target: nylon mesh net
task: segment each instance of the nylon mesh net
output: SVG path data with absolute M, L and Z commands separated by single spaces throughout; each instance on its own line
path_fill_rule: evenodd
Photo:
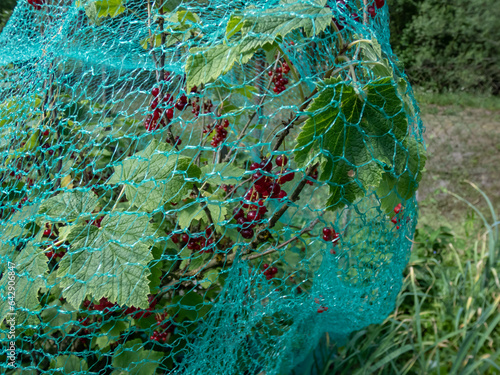
M 416 192 L 425 161 L 418 110 L 409 84 L 388 43 L 388 9 L 383 0 L 348 1 L 124 0 L 20 0 L 0 39 L 1 278 L 0 294 L 2 365 L 4 373 L 87 374 L 289 374 L 308 354 L 326 331 L 339 345 L 354 331 L 383 320 L 394 308 L 417 219 Z

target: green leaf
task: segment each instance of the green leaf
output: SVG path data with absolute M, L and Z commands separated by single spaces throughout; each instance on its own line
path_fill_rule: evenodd
M 244 23 L 242 21 L 243 17 L 235 15 L 231 15 L 231 16 L 226 27 L 226 38 L 230 38 L 237 33 L 242 29 Z
M 206 272 L 205 272 L 203 276 L 205 278 L 198 283 L 202 286 L 202 287 L 206 289 L 208 288 L 217 281 L 219 275 L 220 269 L 211 269 Z
M 234 65 L 237 61 L 241 64 L 247 63 L 252 57 L 255 52 L 266 42 L 253 38 L 246 38 L 246 39 L 234 41 L 232 45 L 221 44 L 211 47 L 197 47 L 189 49 L 190 54 L 187 59 L 186 65 L 187 83 L 187 89 L 189 90 L 194 86 L 198 86 L 204 83 L 210 82 L 215 79 L 231 70 Z
M 54 221 L 60 221 L 69 222 L 74 221 L 81 216 L 86 216 L 91 214 L 97 205 L 98 201 L 98 196 L 91 191 L 86 192 L 78 191 L 68 191 L 49 198 L 41 202 L 38 212 L 41 215 Z M 39 218 L 39 221 L 43 218 Z
M 242 15 L 244 24 L 242 31 L 243 34 L 251 33 L 260 39 L 267 42 L 272 43 L 279 37 L 284 37 L 292 31 L 301 28 L 303 29 L 307 37 L 311 37 L 318 34 L 323 31 L 330 25 L 332 18 L 332 10 L 323 6 L 307 4 L 301 4 L 296 2 L 295 4 L 285 4 L 277 7 L 259 11 L 253 8 Z
M 193 220 L 197 221 L 202 220 L 208 224 L 209 222 L 207 215 L 201 205 L 201 201 L 192 201 L 193 203 L 183 206 L 182 210 L 178 212 L 178 224 L 181 229 L 185 229 L 188 228 Z M 213 200 L 207 199 L 205 202 L 210 212 L 215 225 L 216 225 L 218 230 L 220 230 L 220 223 L 224 221 L 228 211 L 226 206 L 224 206 L 222 201 L 218 200 Z
M 340 83 L 340 79 L 334 78 L 330 78 L 318 84 L 319 95 L 311 102 L 306 111 L 311 113 L 310 117 L 304 124 L 297 138 L 297 144 L 295 154 L 295 161 L 300 166 L 304 166 L 307 159 L 308 154 L 313 147 L 318 144 L 319 140 L 331 124 L 335 122 L 339 114 L 340 101 L 342 96 L 342 92 L 344 88 L 348 89 L 348 86 Z
M 96 9 L 97 13 L 97 17 L 104 17 L 109 16 L 113 18 L 126 11 L 126 7 L 123 4 L 123 0 L 98 0 L 94 2 Z
M 206 165 L 201 168 L 202 179 L 205 181 L 215 185 L 226 184 L 236 184 L 240 182 L 245 171 L 238 167 L 228 163 L 220 163 L 215 165 L 211 164 Z
M 193 203 L 183 206 L 182 210 L 178 212 L 177 219 L 178 217 L 178 224 L 181 229 L 185 229 L 188 228 L 193 220 L 201 220 L 205 215 L 204 211 L 199 204 L 193 201 Z
M 63 304 L 58 300 L 56 300 L 49 305 L 44 306 L 43 310 L 40 315 L 41 315 L 41 319 L 44 324 L 44 332 L 51 334 L 53 334 L 55 330 L 61 330 L 68 333 L 74 328 L 74 324 L 77 319 L 77 313 L 73 307 L 67 303 Z M 54 292 L 51 289 L 50 292 Z
M 156 370 L 161 363 L 161 359 L 163 358 L 163 353 L 144 349 L 144 345 L 140 339 L 134 339 L 123 344 L 114 354 L 112 362 L 112 366 L 114 370 L 111 375 L 133 375 L 152 374 L 156 373 Z
M 391 77 L 385 77 L 374 81 L 364 87 L 364 99 L 352 87 L 334 78 L 328 79 L 318 85 L 319 94 L 307 108 L 310 117 L 304 124 L 297 138 L 295 160 L 299 166 L 304 166 L 310 159 L 309 153 L 313 150 L 313 158 L 320 154 L 322 161 L 322 173 L 319 179 L 327 182 L 330 187 L 330 197 L 327 201 L 330 211 L 350 203 L 370 190 L 379 189 L 382 183 L 380 194 L 388 195 L 390 190 L 397 184 L 400 196 L 407 200 L 414 192 L 418 183 L 416 176 L 421 176 L 424 158 L 422 146 L 408 135 L 408 123 L 403 102 Z M 398 181 L 382 176 L 387 170 L 392 170 Z M 391 196 L 385 199 L 392 205 L 395 198 Z M 389 203 L 382 203 L 385 208 Z
M 172 299 L 172 303 L 169 307 L 169 314 L 173 316 L 175 315 L 181 320 L 186 319 L 190 321 L 196 321 L 202 318 L 210 310 L 211 306 L 210 304 L 204 301 L 203 297 L 195 292 L 191 291 L 181 296 L 177 295 Z
M 179 5 L 181 5 L 184 0 L 165 0 L 167 1 L 163 2 L 163 9 L 165 13 L 173 12 Z
M 60 375 L 76 373 L 86 373 L 88 370 L 88 365 L 85 359 L 78 357 L 74 355 L 63 355 L 51 359 L 50 368 L 57 371 L 51 373 L 55 375 Z
M 15 308 L 21 308 L 32 312 L 37 311 L 40 307 L 38 297 L 38 293 L 45 285 L 45 281 L 48 274 L 48 260 L 44 253 L 35 248 L 30 241 L 12 262 L 15 263 L 14 275 L 15 287 L 14 293 L 15 299 Z M 8 285 L 11 269 L 6 268 L 0 282 L 0 320 L 2 322 L 8 312 L 13 312 L 8 302 L 9 291 Z
M 60 261 L 57 275 L 61 280 L 60 285 L 64 289 L 63 296 L 75 307 L 80 305 L 87 295 L 98 300 L 103 297 L 119 304 L 144 308 L 148 307 L 149 280 L 150 272 L 147 264 L 153 259 L 150 248 L 153 243 L 152 236 L 156 233 L 147 216 L 129 212 L 121 212 L 115 216 L 104 216 L 101 228 L 81 224 L 73 226 L 67 239 L 72 245 L 67 255 Z
M 150 212 L 157 209 L 166 203 L 178 201 L 192 189 L 193 183 L 186 180 L 190 179 L 199 178 L 201 171 L 196 165 L 192 164 L 192 158 L 181 156 L 168 152 L 172 149 L 164 144 L 160 144 L 157 140 L 153 140 L 146 149 L 125 160 L 122 165 L 117 167 L 115 172 L 108 182 L 110 184 L 126 184 L 125 193 L 128 200 L 133 205 L 143 210 Z

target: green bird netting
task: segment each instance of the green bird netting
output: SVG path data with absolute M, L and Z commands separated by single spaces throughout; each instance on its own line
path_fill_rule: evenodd
M 382 321 L 394 308 L 417 219 L 416 191 L 424 165 L 423 129 L 411 88 L 388 42 L 388 9 L 383 0 L 27 0 L 20 0 L 0 39 L 0 108 L 1 254 L 0 306 L 3 373 L 13 374 L 287 374 L 296 369 L 325 333 L 340 344 L 355 330 Z

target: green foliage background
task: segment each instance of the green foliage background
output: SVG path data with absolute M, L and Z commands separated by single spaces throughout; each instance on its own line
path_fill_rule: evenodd
M 398 58 L 404 62 L 406 72 L 413 84 L 438 91 L 463 91 L 500 95 L 500 29 L 499 25 L 500 7 L 497 0 L 456 0 L 452 1 L 438 0 L 388 0 L 391 19 L 391 44 Z

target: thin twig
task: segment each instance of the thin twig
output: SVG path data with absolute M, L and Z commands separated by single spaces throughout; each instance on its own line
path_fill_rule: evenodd
M 309 226 L 301 230 L 299 234 L 295 236 L 291 239 L 283 243 L 276 247 L 271 247 L 267 250 L 261 253 L 251 255 L 242 259 L 246 260 L 250 260 L 258 258 L 272 253 L 275 252 L 293 242 L 298 239 L 304 234 L 311 231 L 314 227 L 320 220 L 317 218 L 310 223 Z
M 240 134 L 236 140 L 236 144 L 235 147 L 237 147 L 237 143 L 244 137 L 247 129 L 250 125 L 254 118 L 261 108 L 264 102 L 267 97 L 267 93 L 272 85 L 275 73 L 273 72 L 272 76 L 270 77 L 269 82 L 266 88 L 266 92 L 264 93 L 257 106 L 257 108 L 252 114 L 240 133 Z M 230 158 L 231 158 L 231 154 L 234 149 L 230 149 L 227 154 L 223 161 L 224 162 L 229 162 Z M 276 69 L 280 56 L 279 52 L 274 67 L 274 69 Z

